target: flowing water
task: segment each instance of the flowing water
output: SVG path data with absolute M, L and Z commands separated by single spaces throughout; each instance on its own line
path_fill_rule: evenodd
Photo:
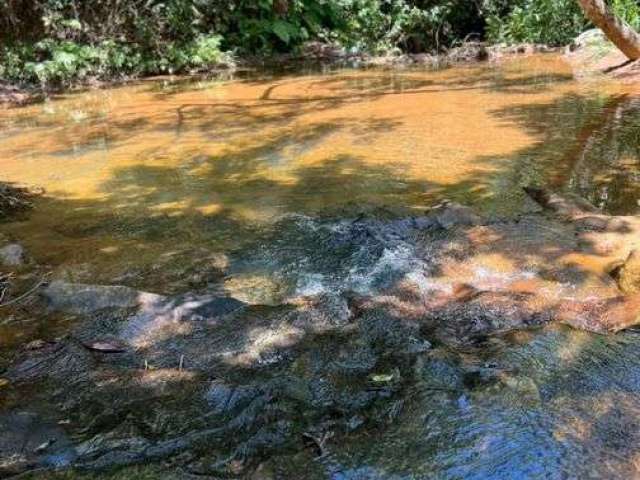
M 468 204 L 492 217 L 516 218 L 537 208 L 522 194 L 521 186 L 539 184 L 579 194 L 611 213 L 632 214 L 640 212 L 640 98 L 633 89 L 596 79 L 577 83 L 569 66 L 558 56 L 537 56 L 433 71 L 418 69 L 336 69 L 289 74 L 248 73 L 219 80 L 151 80 L 124 87 L 66 95 L 44 103 L 0 112 L 0 180 L 44 187 L 46 194 L 25 219 L 1 225 L 1 235 L 21 242 L 33 260 L 53 272 L 53 277 L 79 283 L 122 284 L 161 294 L 219 291 L 253 304 L 277 304 L 291 297 L 339 291 L 371 291 L 381 282 L 417 272 L 413 243 L 389 230 L 394 220 L 417 214 L 445 198 Z M 558 327 L 491 338 L 481 349 L 455 351 L 446 347 L 414 364 L 415 379 L 390 411 L 386 428 L 356 429 L 322 465 L 320 475 L 335 479 L 492 478 L 640 478 L 640 364 L 640 338 L 634 331 L 607 338 Z M 20 324 L 0 320 L 0 342 L 5 353 L 36 337 L 65 333 L 69 321 L 51 317 Z M 362 249 L 335 243 L 346 220 L 362 214 L 384 223 L 382 247 L 364 234 Z

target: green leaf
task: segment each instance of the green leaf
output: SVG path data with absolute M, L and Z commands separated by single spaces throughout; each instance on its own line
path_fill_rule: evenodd
M 272 30 L 275 35 L 282 41 L 286 44 L 288 44 L 290 40 L 290 34 L 292 26 L 288 22 L 281 20 L 276 20 L 272 25 Z

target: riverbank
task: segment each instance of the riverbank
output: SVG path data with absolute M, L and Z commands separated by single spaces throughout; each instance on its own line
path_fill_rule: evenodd
M 566 57 L 573 67 L 577 78 L 589 79 L 598 76 L 604 76 L 626 84 L 640 83 L 640 62 L 630 60 L 606 38 L 600 30 L 594 29 L 586 32 L 579 36 L 567 49 Z
M 123 77 L 112 80 L 89 78 L 71 85 L 62 87 L 42 86 L 20 86 L 4 82 L 0 78 L 0 108 L 9 108 L 38 102 L 68 92 L 76 92 L 92 89 L 104 89 L 136 82 L 166 78 L 198 78 L 203 79 L 222 78 L 239 73 L 266 69 L 272 71 L 299 70 L 306 67 L 338 68 L 347 67 L 364 69 L 373 67 L 404 68 L 414 67 L 445 68 L 456 64 L 499 60 L 517 56 L 556 52 L 562 49 L 539 44 L 493 45 L 477 42 L 468 42 L 459 47 L 450 49 L 447 53 L 438 55 L 426 54 L 399 54 L 378 56 L 360 53 L 352 54 L 338 46 L 316 42 L 311 42 L 303 48 L 302 54 L 285 54 L 272 56 L 237 58 L 209 70 L 164 77 L 156 75 Z
M 452 65 L 471 62 L 496 61 L 517 56 L 566 51 L 567 59 L 574 69 L 576 78 L 590 78 L 603 75 L 621 82 L 630 84 L 640 81 L 640 63 L 631 62 L 596 28 L 582 34 L 566 47 L 553 47 L 541 44 L 491 44 L 479 42 L 468 42 L 439 55 L 425 54 L 398 54 L 379 56 L 362 53 L 351 53 L 336 45 L 313 42 L 307 43 L 299 54 L 285 54 L 262 57 L 258 56 L 235 58 L 228 57 L 227 61 L 208 70 L 201 70 L 190 74 L 186 72 L 176 77 L 211 78 L 220 78 L 242 72 L 264 69 L 288 71 L 315 66 L 326 68 L 350 67 L 355 68 L 387 67 L 392 68 L 424 67 L 433 68 L 445 68 Z M 166 78 L 158 75 L 128 76 L 111 79 L 88 78 L 63 87 L 45 86 L 20 86 L 0 81 L 0 108 L 8 108 L 41 101 L 66 92 L 75 92 L 90 89 L 102 89 L 151 79 Z

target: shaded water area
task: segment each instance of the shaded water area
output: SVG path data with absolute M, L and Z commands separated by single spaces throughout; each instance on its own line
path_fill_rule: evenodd
M 215 475 L 243 478 L 411 479 L 630 478 L 640 477 L 640 335 L 632 330 L 605 337 L 537 319 L 515 329 L 479 314 L 467 325 L 456 326 L 457 311 L 445 309 L 435 321 L 421 310 L 434 296 L 447 294 L 457 282 L 488 290 L 539 294 L 536 310 L 560 300 L 616 295 L 603 258 L 577 241 L 573 231 L 542 214 L 521 188 L 533 184 L 578 194 L 610 214 L 640 214 L 640 98 L 634 88 L 600 80 L 578 83 L 563 59 L 552 54 L 432 71 L 412 69 L 333 69 L 292 74 L 251 73 L 224 80 L 155 80 L 124 87 L 69 95 L 41 104 L 0 112 L 0 180 L 44 187 L 46 193 L 26 217 L 0 225 L 0 242 L 19 241 L 28 253 L 28 263 L 15 269 L 30 283 L 45 271 L 47 280 L 88 285 L 122 285 L 157 295 L 109 291 L 109 301 L 91 309 L 68 302 L 44 315 L 32 305 L 0 312 L 0 425 L 35 451 L 38 465 L 65 466 L 79 457 L 87 469 L 154 461 L 179 454 L 164 475 Z M 424 211 L 446 198 L 472 207 L 488 221 L 467 230 L 440 228 Z M 27 342 L 65 337 L 84 342 L 104 338 L 124 342 L 129 352 L 94 353 L 68 341 L 25 349 Z M 0 460 L 12 442 L 0 434 Z M 16 354 L 29 357 L 29 369 L 13 361 Z M 38 451 L 52 437 L 56 442 Z

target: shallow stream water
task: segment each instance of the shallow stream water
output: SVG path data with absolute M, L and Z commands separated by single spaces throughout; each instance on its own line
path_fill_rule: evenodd
M 371 263 L 368 250 L 348 251 L 327 243 L 344 221 L 364 214 L 384 222 L 416 214 L 446 198 L 465 203 L 494 218 L 516 218 L 537 208 L 520 190 L 532 183 L 579 194 L 612 214 L 640 213 L 640 98 L 633 89 L 599 79 L 577 82 L 562 57 L 545 55 L 433 71 L 418 69 L 331 69 L 282 74 L 253 72 L 219 80 L 159 79 L 117 88 L 67 95 L 38 105 L 0 111 L 0 180 L 44 187 L 46 194 L 26 218 L 0 226 L 0 235 L 23 244 L 32 259 L 52 271 L 52 277 L 78 283 L 121 284 L 160 294 L 218 291 L 252 304 L 277 305 L 290 297 L 345 290 L 366 291 L 387 280 L 416 271 L 415 258 L 405 238 L 379 252 Z M 554 326 L 490 339 L 480 348 L 456 351 L 446 348 L 415 363 L 415 380 L 394 404 L 385 428 L 357 429 L 322 462 L 317 476 L 337 479 L 640 478 L 640 337 L 633 331 L 605 337 Z M 0 347 L 5 355 L 34 338 L 64 334 L 69 320 L 40 318 L 21 325 L 0 319 Z M 294 470 L 307 468 L 295 457 L 289 464 Z

